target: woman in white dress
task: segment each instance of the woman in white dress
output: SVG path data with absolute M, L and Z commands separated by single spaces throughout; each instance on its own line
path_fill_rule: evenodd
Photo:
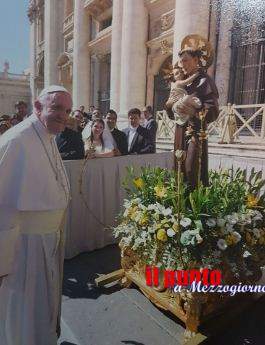
M 109 157 L 113 157 L 114 155 L 114 146 L 108 141 L 104 140 L 103 133 L 105 128 L 105 124 L 103 120 L 101 119 L 97 119 L 92 122 L 91 127 L 91 133 L 89 137 L 84 141 L 85 147 L 85 154 L 86 158 L 90 159 L 92 158 Z

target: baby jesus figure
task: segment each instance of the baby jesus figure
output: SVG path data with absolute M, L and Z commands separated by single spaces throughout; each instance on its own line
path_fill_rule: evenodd
M 185 75 L 181 67 L 176 64 L 173 70 L 173 76 L 169 98 L 165 104 L 166 110 L 172 114 L 171 120 L 173 118 L 178 125 L 183 126 L 187 122 L 190 117 L 194 116 L 197 112 L 202 106 L 200 99 L 193 94 L 188 95 L 185 89 L 186 86 L 190 84 L 198 77 L 199 73 L 197 72 L 190 76 L 185 79 Z

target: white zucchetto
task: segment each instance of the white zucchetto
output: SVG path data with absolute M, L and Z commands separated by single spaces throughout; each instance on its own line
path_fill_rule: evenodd
M 41 97 L 47 94 L 58 92 L 65 92 L 69 94 L 70 94 L 68 90 L 62 86 L 56 85 L 51 85 L 51 86 L 44 88 L 39 95 L 39 97 Z

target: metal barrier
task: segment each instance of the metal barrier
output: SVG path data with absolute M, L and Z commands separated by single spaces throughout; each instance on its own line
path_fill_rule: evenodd
M 243 143 L 261 143 L 265 144 L 265 104 L 235 105 L 228 104 L 227 106 L 221 106 L 218 119 L 208 125 L 208 131 L 209 141 L 218 141 L 218 143 L 234 143 L 238 142 Z M 157 143 L 164 142 L 172 143 L 174 140 L 175 125 L 173 121 L 168 118 L 166 111 L 165 110 L 156 112 L 156 117 L 158 124 L 157 139 Z

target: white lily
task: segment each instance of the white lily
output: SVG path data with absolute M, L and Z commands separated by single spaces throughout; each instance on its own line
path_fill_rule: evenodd
M 253 231 L 254 236 L 258 239 L 261 237 L 261 233 L 259 229 L 258 228 L 254 228 Z
M 163 216 L 166 217 L 172 214 L 172 210 L 169 208 L 164 208 L 164 210 L 162 212 Z
M 156 209 L 157 208 L 155 204 L 150 204 L 149 206 L 148 204 L 147 210 L 151 211 Z
M 237 244 L 241 239 L 241 236 L 237 231 L 233 231 L 232 234 Z
M 190 226 L 192 222 L 190 218 L 185 218 L 185 217 L 180 220 L 180 225 L 186 228 L 186 227 Z
M 246 258 L 247 258 L 247 257 L 252 255 L 249 251 L 245 251 L 243 254 L 243 257 Z
M 216 225 L 216 220 L 213 218 L 209 218 L 209 220 L 208 218 L 206 222 L 207 226 L 211 227 L 215 227 Z
M 231 214 L 233 215 L 227 215 L 226 218 L 227 220 L 230 224 L 235 225 L 239 220 L 238 214 L 236 213 Z
M 262 214 L 260 213 L 262 212 L 260 212 L 256 210 L 255 209 L 255 214 L 253 218 L 254 221 L 262 220 L 263 218 Z
M 167 233 L 168 237 L 172 238 L 172 237 L 176 235 L 176 233 L 172 228 L 168 228 L 170 229 L 167 229 Z
M 220 250 L 224 251 L 227 247 L 227 244 L 225 240 L 223 239 L 219 239 L 217 243 L 217 247 L 218 246 Z
M 226 220 L 222 218 L 217 218 L 217 225 L 220 227 L 224 227 L 224 226 L 226 222 Z
M 196 237 L 197 243 L 202 243 L 203 242 L 203 238 L 199 235 L 201 234 L 196 234 Z
M 232 232 L 234 229 L 234 225 L 230 223 L 227 223 L 225 226 L 226 231 L 228 232 Z

